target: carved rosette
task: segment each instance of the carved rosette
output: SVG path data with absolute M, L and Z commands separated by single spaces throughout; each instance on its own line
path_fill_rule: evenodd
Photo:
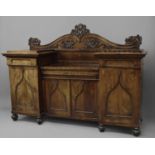
M 87 39 L 85 42 L 86 48 L 95 48 L 99 47 L 100 43 L 100 41 L 96 39 Z
M 61 48 L 63 48 L 72 49 L 74 46 L 75 42 L 72 40 L 64 40 L 66 41 L 62 41 L 61 44 Z
M 84 37 L 82 41 L 84 45 L 84 48 L 89 49 L 106 49 L 104 48 L 109 49 L 114 47 L 109 44 L 106 44 L 101 41 L 101 40 L 96 37 L 92 37 L 91 35 L 87 37 Z

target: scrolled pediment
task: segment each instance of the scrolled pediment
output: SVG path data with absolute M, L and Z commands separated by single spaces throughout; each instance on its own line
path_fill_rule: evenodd
M 45 45 L 41 45 L 41 41 L 39 39 L 35 38 L 30 38 L 29 41 L 29 45 L 31 50 L 43 50 L 62 49 L 80 49 L 93 50 L 99 49 L 97 50 L 120 49 L 132 50 L 130 49 L 138 50 L 142 42 L 142 37 L 138 35 L 136 36 L 131 36 L 125 39 L 125 44 L 123 45 L 115 43 L 114 43 L 103 37 L 99 35 L 92 33 L 91 33 L 89 29 L 87 29 L 86 25 L 80 24 L 78 25 L 76 25 L 74 29 L 72 29 L 70 34 L 66 34 L 66 35 L 60 37 L 54 41 L 50 43 Z

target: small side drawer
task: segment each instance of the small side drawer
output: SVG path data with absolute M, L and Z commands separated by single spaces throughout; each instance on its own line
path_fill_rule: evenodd
M 28 58 L 29 59 L 19 58 L 9 58 L 7 59 L 7 63 L 8 65 L 19 66 L 36 66 L 37 64 L 37 63 L 36 59 Z

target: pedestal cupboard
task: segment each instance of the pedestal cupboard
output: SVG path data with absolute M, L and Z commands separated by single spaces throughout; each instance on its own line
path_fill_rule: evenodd
M 30 50 L 22 51 L 8 51 L 2 55 L 7 56 L 7 63 L 9 68 L 11 95 L 12 109 L 12 119 L 17 120 L 19 114 L 36 117 L 39 124 L 42 124 L 42 116 L 47 116 L 83 120 L 98 122 L 100 131 L 103 131 L 106 125 L 120 126 L 132 129 L 133 134 L 137 136 L 140 134 L 140 121 L 141 115 L 140 111 L 141 103 L 141 87 L 142 65 L 141 59 L 145 56 L 145 53 L 139 49 L 142 39 L 139 35 L 127 38 L 124 45 L 115 44 L 100 36 L 92 33 L 87 29 L 85 25 L 79 24 L 72 30 L 70 34 L 65 35 L 46 45 L 41 45 L 40 39 L 34 38 L 30 38 L 29 41 Z

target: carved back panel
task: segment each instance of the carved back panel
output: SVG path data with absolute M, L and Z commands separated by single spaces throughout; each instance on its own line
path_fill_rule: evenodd
M 29 39 L 29 43 L 30 49 L 35 50 L 43 50 L 62 49 L 84 49 L 88 50 L 93 49 L 139 49 L 140 43 L 141 45 L 142 40 L 141 36 L 137 35 L 138 36 L 130 36 L 129 38 L 125 39 L 125 45 L 122 45 L 114 43 L 96 34 L 92 33 L 90 33 L 90 30 L 86 28 L 86 26 L 82 24 L 78 24 L 80 25 L 76 25 L 74 29 L 70 32 L 72 33 L 63 36 L 50 43 L 45 45 L 41 45 L 41 41 L 39 39 L 35 38 L 31 38 Z
M 88 60 L 94 60 L 93 53 L 97 51 L 97 52 L 102 51 L 109 52 L 113 51 L 122 52 L 126 52 L 131 51 L 140 52 L 139 48 L 142 41 L 142 40 L 141 36 L 137 35 L 138 36 L 132 36 L 125 39 L 125 44 L 123 45 L 118 44 L 114 43 L 99 35 L 90 32 L 90 30 L 86 28 L 86 26 L 82 24 L 76 25 L 72 31 L 71 29 L 71 33 L 60 37 L 54 41 L 50 43 L 45 45 L 41 45 L 41 41 L 39 39 L 35 38 L 30 38 L 29 41 L 29 45 L 31 50 L 36 50 L 44 52 L 44 51 L 49 50 L 53 50 L 57 51 L 58 55 L 58 60 L 83 60 L 81 59 Z

